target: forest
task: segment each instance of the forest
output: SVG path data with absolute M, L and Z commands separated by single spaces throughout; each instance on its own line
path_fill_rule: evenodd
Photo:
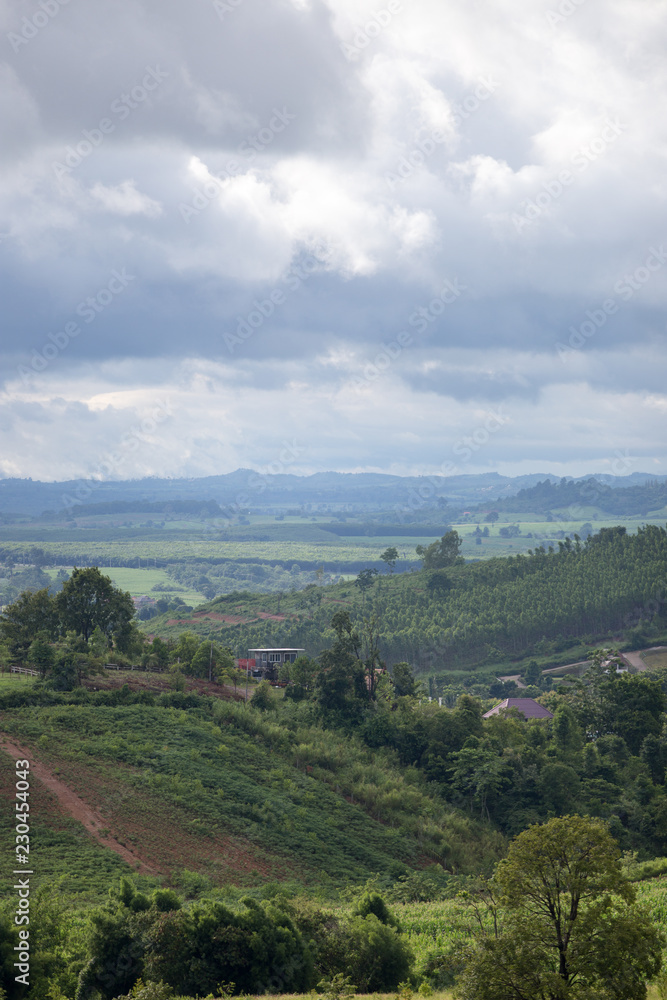
M 371 577 L 371 587 L 361 589 L 354 581 L 323 588 L 312 587 L 297 594 L 266 598 L 258 604 L 239 592 L 219 598 L 187 615 L 178 615 L 178 624 L 171 624 L 173 614 L 153 619 L 145 627 L 165 639 L 187 626 L 198 634 L 221 638 L 235 649 L 273 645 L 296 646 L 317 654 L 328 640 L 328 624 L 333 606 L 347 607 L 354 620 L 374 615 L 381 656 L 389 663 L 406 660 L 418 670 L 439 673 L 566 649 L 576 638 L 593 646 L 598 639 L 625 631 L 641 644 L 664 629 L 667 594 L 667 530 L 650 525 L 631 535 L 621 526 L 602 530 L 582 541 L 568 539 L 558 543 L 557 552 L 538 546 L 527 554 L 399 575 L 387 572 Z M 279 618 L 258 618 L 255 607 Z M 237 623 L 224 621 L 231 616 Z
M 12 876 L 5 875 L 0 913 L 0 984 L 10 1000 L 166 1000 L 170 997 L 316 991 L 327 1000 L 373 991 L 398 991 L 404 1000 L 456 988 L 463 999 L 506 998 L 509 982 L 539 998 L 543 982 L 571 967 L 597 998 L 642 997 L 660 971 L 667 917 L 662 877 L 667 873 L 667 667 L 630 672 L 616 649 L 644 638 L 659 643 L 667 631 L 664 594 L 667 530 L 649 525 L 630 535 L 621 525 L 509 558 L 464 563 L 456 530 L 414 548 L 421 570 L 397 575 L 395 546 L 381 553 L 382 572 L 367 567 L 350 580 L 272 595 L 231 594 L 189 613 L 165 594 L 166 614 L 138 622 L 129 596 L 96 567 L 76 568 L 51 587 L 24 591 L 0 616 L 0 666 L 22 663 L 38 675 L 0 690 L 3 735 L 98 813 L 99 834 L 84 831 L 25 768 L 16 774 L 6 753 L 0 765 L 0 793 L 11 804 L 17 775 L 32 787 L 19 821 L 29 828 L 35 868 L 31 941 L 34 981 L 28 994 L 11 974 L 13 953 L 25 946 L 13 921 Z M 576 858 L 583 842 L 596 844 L 595 864 L 580 875 L 591 883 L 592 901 L 570 933 L 597 950 L 597 965 L 576 966 L 577 945 L 562 952 L 560 972 L 547 956 L 558 927 L 541 924 L 541 939 L 528 949 L 520 872 L 541 871 L 551 830 Z M 307 653 L 279 669 L 275 687 L 239 672 L 234 659 L 245 644 L 303 645 Z M 541 669 L 544 656 L 575 640 L 586 650 L 587 669 L 555 678 Z M 484 718 L 498 698 L 517 694 L 538 699 L 552 717 L 528 721 L 515 711 Z M 515 663 L 525 688 L 498 679 L 498 665 Z M 9 843 L 15 822 L 5 809 L 0 825 Z M 555 874 L 558 895 L 581 891 Z

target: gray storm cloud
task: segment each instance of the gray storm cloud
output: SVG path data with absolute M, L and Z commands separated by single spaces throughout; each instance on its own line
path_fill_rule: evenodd
M 477 468 L 581 470 L 605 471 L 615 449 L 630 449 L 647 471 L 664 471 L 666 250 L 664 164 L 667 124 L 657 112 L 665 95 L 665 3 L 526 0 L 477 4 L 434 0 L 237 0 L 81 2 L 1 0 L 0 290 L 3 303 L 0 474 L 53 478 L 89 474 L 101 442 L 110 452 L 161 396 L 174 398 L 172 414 L 145 449 L 126 450 L 105 475 L 206 474 L 269 461 L 271 449 L 297 430 L 305 437 L 303 468 L 434 470 L 487 411 L 505 404 L 509 419 L 484 449 L 466 459 Z

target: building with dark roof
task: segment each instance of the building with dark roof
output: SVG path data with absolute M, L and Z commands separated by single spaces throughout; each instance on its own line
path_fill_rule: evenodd
M 504 700 L 483 715 L 483 718 L 489 718 L 511 709 L 515 709 L 527 719 L 552 719 L 554 714 L 533 699 L 527 698 L 509 698 Z

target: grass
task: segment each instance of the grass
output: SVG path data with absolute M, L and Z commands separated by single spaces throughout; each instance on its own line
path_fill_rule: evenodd
M 663 650 L 658 650 L 651 652 L 645 652 L 642 654 L 642 658 L 648 668 L 653 669 L 667 668 L 667 649 Z
M 303 885 L 328 889 L 363 882 L 378 873 L 391 881 L 414 868 L 436 862 L 477 867 L 487 855 L 500 856 L 502 838 L 436 798 L 417 774 L 404 775 L 392 762 L 391 752 L 379 753 L 320 729 L 298 726 L 293 732 L 272 722 L 268 716 L 240 703 L 203 701 L 174 694 L 161 696 L 161 704 L 118 704 L 119 692 L 98 692 L 82 703 L 80 695 L 48 707 L 33 706 L 3 712 L 3 730 L 58 774 L 80 797 L 102 811 L 117 839 L 129 844 L 168 881 L 179 868 L 199 872 L 211 886 L 299 880 Z M 69 871 L 71 846 L 63 842 L 48 847 L 50 860 L 39 869 Z
M 99 565 L 100 571 L 111 578 L 115 586 L 124 591 L 128 592 L 134 597 L 145 595 L 158 599 L 162 597 L 170 598 L 176 595 L 193 608 L 206 601 L 205 595 L 191 588 L 184 588 L 173 580 L 164 569 L 138 569 L 105 565 Z M 52 567 L 45 570 L 54 581 L 58 572 L 62 567 Z M 156 591 L 152 590 L 157 585 L 164 585 L 174 590 Z M 66 571 L 71 572 L 71 567 Z
M 6 672 L 8 673 L 0 673 L 0 693 L 7 691 L 18 689 L 24 689 L 32 685 L 36 682 L 37 678 L 31 675 L 18 674 Z

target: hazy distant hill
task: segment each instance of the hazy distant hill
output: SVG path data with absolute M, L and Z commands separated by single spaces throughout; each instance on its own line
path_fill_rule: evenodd
M 664 476 L 659 479 L 649 479 L 642 483 L 613 488 L 605 482 L 593 477 L 585 480 L 562 480 L 556 483 L 547 480 L 529 488 L 522 489 L 514 496 L 508 499 L 503 498 L 493 506 L 495 510 L 501 511 L 545 513 L 552 510 L 581 507 L 597 507 L 610 514 L 621 515 L 645 515 L 652 511 L 661 510 L 667 503 L 667 482 Z
M 46 510 L 61 510 L 70 506 L 116 503 L 129 504 L 204 502 L 213 501 L 223 507 L 237 512 L 241 507 L 255 508 L 318 505 L 341 507 L 348 505 L 362 509 L 389 510 L 408 519 L 424 509 L 446 501 L 453 508 L 463 508 L 486 502 L 501 501 L 545 482 L 558 486 L 558 478 L 549 474 L 536 474 L 514 477 L 503 476 L 495 472 L 474 475 L 415 477 L 404 477 L 375 473 L 348 473 L 326 472 L 306 476 L 288 475 L 262 475 L 254 470 L 240 469 L 228 474 L 194 479 L 169 479 L 149 478 L 138 480 L 101 482 L 93 480 L 47 483 L 16 479 L 0 479 L 0 514 L 37 516 Z M 609 491 L 630 486 L 640 487 L 656 479 L 645 473 L 635 473 L 626 477 L 600 476 L 592 477 Z

